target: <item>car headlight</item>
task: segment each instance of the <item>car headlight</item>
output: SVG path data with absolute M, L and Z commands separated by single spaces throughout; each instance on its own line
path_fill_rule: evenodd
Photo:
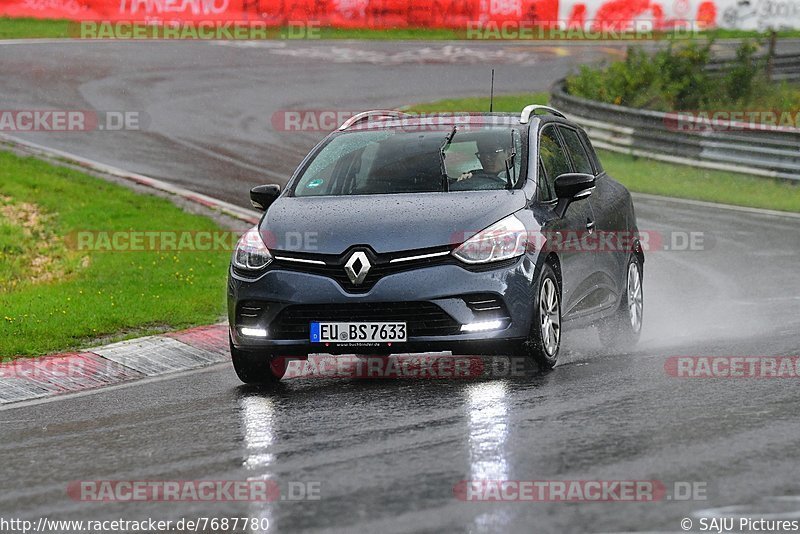
M 245 233 L 240 239 L 233 254 L 232 263 L 238 269 L 250 271 L 256 271 L 265 268 L 273 259 L 273 258 L 262 239 L 257 225 L 256 226 Z
M 452 254 L 461 261 L 470 264 L 479 264 L 505 260 L 523 255 L 526 251 L 528 245 L 527 232 L 523 223 L 515 215 L 510 215 L 473 236 L 456 248 Z

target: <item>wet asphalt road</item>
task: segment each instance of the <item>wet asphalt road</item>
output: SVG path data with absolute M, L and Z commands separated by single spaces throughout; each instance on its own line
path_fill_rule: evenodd
M 445 96 L 470 96 L 489 92 L 491 66 L 496 66 L 496 90 L 500 93 L 547 90 L 552 81 L 564 75 L 574 63 L 565 47 L 500 46 L 487 43 L 460 45 L 413 43 L 403 46 L 390 42 L 360 44 L 268 41 L 255 43 L 165 42 L 125 43 L 114 42 L 14 45 L 3 46 L 2 73 L 0 91 L 8 109 L 88 109 L 143 112 L 144 131 L 24 134 L 17 136 L 156 178 L 164 179 L 234 203 L 249 205 L 246 193 L 251 186 L 267 182 L 284 183 L 310 148 L 336 125 L 320 131 L 282 132 L 273 127 L 273 118 L 279 123 L 285 110 L 359 111 L 439 99 Z M 582 47 L 583 59 L 596 61 L 619 49 Z
M 602 354 L 592 330 L 565 332 L 562 363 L 551 373 L 529 372 L 523 377 L 470 380 L 292 380 L 273 393 L 242 387 L 227 365 L 164 380 L 0 410 L 0 517 L 65 519 L 219 517 L 248 515 L 270 519 L 272 531 L 501 531 L 564 532 L 681 531 L 679 520 L 703 509 L 737 505 L 750 512 L 798 513 L 800 501 L 768 498 L 800 495 L 795 456 L 800 440 L 795 407 L 800 399 L 796 380 L 677 379 L 664 372 L 664 361 L 672 355 L 797 355 L 800 351 L 800 221 L 640 198 L 637 205 L 640 229 L 661 232 L 705 232 L 706 250 L 650 252 L 645 267 L 645 327 L 639 347 L 631 354 Z M 198 43 L 70 44 L 2 47 L 0 88 L 5 108 L 88 106 L 98 109 L 144 109 L 153 119 L 148 132 L 36 135 L 29 138 L 131 170 L 174 181 L 240 204 L 248 185 L 287 175 L 319 134 L 276 133 L 269 125 L 272 112 L 289 107 L 361 109 L 480 92 L 486 67 L 437 44 L 386 44 L 348 45 L 331 56 L 325 43 L 286 44 L 286 52 Z M 640 503 L 470 503 L 453 498 L 454 484 L 471 479 L 640 479 L 707 483 L 707 501 Z M 65 487 L 73 480 L 238 480 L 261 477 L 276 481 L 285 493 L 292 482 L 320 483 L 320 500 L 263 504 L 221 503 L 84 503 L 68 498 Z M 543 89 L 577 62 L 598 60 L 608 52 L 597 48 L 570 55 L 544 50 L 496 61 L 503 92 Z M 511 54 L 496 44 L 480 44 L 484 52 Z
M 355 111 L 398 106 L 444 98 L 490 94 L 490 68 L 496 68 L 495 94 L 548 90 L 552 83 L 583 64 L 623 56 L 626 44 L 591 45 L 571 44 L 552 45 L 521 42 L 357 42 L 281 41 L 217 43 L 211 42 L 95 42 L 61 41 L 56 44 L 0 44 L 0 92 L 4 109 L 43 109 L 121 111 L 141 113 L 143 127 L 137 131 L 100 131 L 72 133 L 18 133 L 14 135 L 133 172 L 169 181 L 230 202 L 248 206 L 247 189 L 262 183 L 284 183 L 311 147 L 333 128 L 328 126 L 320 131 L 280 131 L 285 110 Z M 788 41 L 779 47 L 780 52 L 800 49 L 800 41 Z M 731 54 L 733 47 L 722 42 L 716 47 L 719 54 Z

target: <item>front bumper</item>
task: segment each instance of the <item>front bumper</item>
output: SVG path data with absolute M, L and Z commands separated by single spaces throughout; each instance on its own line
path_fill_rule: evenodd
M 369 291 L 362 293 L 349 293 L 330 277 L 277 268 L 268 270 L 257 279 L 246 279 L 231 271 L 228 286 L 228 305 L 231 340 L 236 349 L 276 356 L 300 356 L 317 353 L 340 354 L 393 354 L 449 350 L 456 354 L 507 354 L 509 342 L 525 340 L 528 336 L 533 309 L 534 258 L 526 255 L 509 265 L 479 272 L 471 271 L 454 264 L 438 265 L 392 274 L 379 279 Z M 482 320 L 485 316 L 474 312 L 463 297 L 477 294 L 491 295 L 502 301 L 508 319 L 502 329 L 474 333 L 450 332 L 440 335 L 415 335 L 410 330 L 407 342 L 375 345 L 350 345 L 311 343 L 307 336 L 303 339 L 274 337 L 272 325 L 282 317 L 281 313 L 290 306 L 306 305 L 335 306 L 337 310 L 348 306 L 379 305 L 383 303 L 426 303 L 438 306 L 457 326 Z M 238 315 L 239 305 L 248 303 L 267 303 L 259 316 L 245 319 Z M 243 326 L 257 326 L 268 331 L 267 338 L 244 336 L 239 329 Z M 347 315 L 335 320 L 350 321 Z M 384 316 L 381 320 L 392 320 Z

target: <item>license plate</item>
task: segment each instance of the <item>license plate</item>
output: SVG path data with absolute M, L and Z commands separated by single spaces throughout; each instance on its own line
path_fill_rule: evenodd
M 311 322 L 310 337 L 311 342 L 344 343 L 372 343 L 405 342 L 407 338 L 406 322 L 360 322 L 356 323 L 346 322 Z

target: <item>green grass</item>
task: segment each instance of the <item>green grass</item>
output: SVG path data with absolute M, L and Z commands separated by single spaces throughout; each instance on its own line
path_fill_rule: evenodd
M 766 41 L 769 37 L 768 34 L 752 30 L 731 29 L 720 28 L 703 32 L 704 35 L 714 39 L 764 39 L 766 45 Z M 800 30 L 796 29 L 785 29 L 776 32 L 776 38 L 795 38 L 800 37 Z
M 0 357 L 29 356 L 88 347 L 98 340 L 121 339 L 151 332 L 216 322 L 224 315 L 226 274 L 230 251 L 197 252 L 117 251 L 80 250 L 69 237 L 80 231 L 217 231 L 222 230 L 210 219 L 186 213 L 165 199 L 141 194 L 70 169 L 0 151 Z
M 667 163 L 598 149 L 598 154 L 607 172 L 632 191 L 652 194 L 793 212 L 800 212 L 800 185 L 778 180 L 730 172 L 700 169 L 690 166 Z M 485 97 L 477 98 L 449 99 L 437 102 L 414 105 L 408 110 L 415 112 L 485 111 L 489 109 L 489 99 Z M 549 98 L 545 92 L 532 94 L 495 96 L 494 110 L 501 112 L 519 112 L 525 105 L 533 103 L 544 104 Z
M 489 112 L 489 97 L 474 97 L 472 98 L 465 98 L 447 99 L 429 103 L 414 104 L 409 111 L 422 113 L 443 112 L 461 112 L 465 111 L 476 112 Z M 526 106 L 530 104 L 546 104 L 549 99 L 548 93 L 534 93 L 530 94 L 508 95 L 494 95 L 493 110 L 497 112 L 519 112 Z
M 689 166 L 673 164 L 601 150 L 598 152 L 606 171 L 632 191 L 674 197 L 700 200 L 792 212 L 800 212 L 800 186 L 782 181 L 761 177 L 721 171 L 701 169 Z
M 70 36 L 68 30 L 70 22 L 66 20 L 36 19 L 32 18 L 18 18 L 0 17 L 0 39 L 39 38 L 62 38 Z
M 394 28 L 382 30 L 358 28 L 320 27 L 322 28 L 310 28 L 310 38 L 317 39 L 395 40 L 467 40 L 467 28 Z M 63 20 L 0 17 L 0 39 L 27 38 L 59 38 L 76 36 L 74 22 Z M 697 37 L 712 36 L 716 38 L 763 38 L 765 34 L 753 31 L 719 29 L 706 32 L 698 32 Z M 287 31 L 287 28 L 277 28 L 268 32 L 268 39 L 280 39 L 293 35 L 298 35 L 297 31 Z M 779 37 L 800 37 L 800 29 L 777 32 Z M 681 40 L 685 37 L 681 35 L 675 38 Z M 668 35 L 659 38 L 669 39 Z M 521 41 L 530 41 L 530 39 L 521 39 Z

